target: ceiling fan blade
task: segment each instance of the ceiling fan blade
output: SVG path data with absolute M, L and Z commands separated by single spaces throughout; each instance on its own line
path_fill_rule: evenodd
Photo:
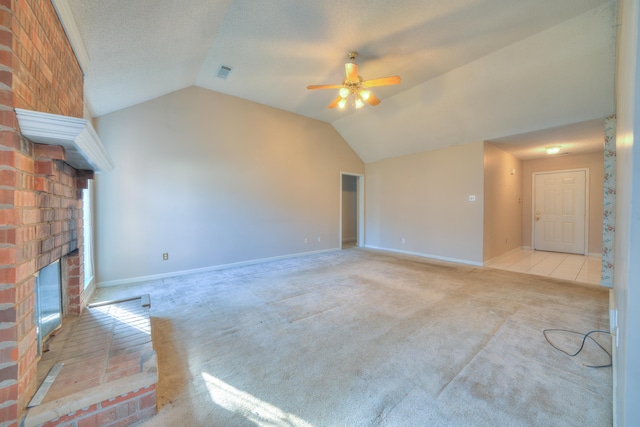
M 400 83 L 400 76 L 388 76 L 390 77 L 385 77 L 364 81 L 361 85 L 366 88 L 379 86 L 394 85 Z
M 333 100 L 329 105 L 328 108 L 335 108 L 338 104 L 338 103 L 342 98 L 343 97 L 339 96 Z
M 334 89 L 341 88 L 344 86 L 341 84 L 333 84 L 329 85 L 311 85 L 307 86 L 307 89 L 311 90 L 320 89 Z
M 347 80 L 354 82 L 358 82 L 358 68 L 357 64 L 353 63 L 346 63 L 345 66 Z
M 365 100 L 372 106 L 377 106 L 379 103 L 380 105 L 381 100 L 376 97 L 372 94 L 370 94 L 368 98 Z

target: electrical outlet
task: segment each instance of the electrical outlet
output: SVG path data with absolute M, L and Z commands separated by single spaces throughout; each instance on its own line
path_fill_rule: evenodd
M 476 200 L 476 196 L 474 195 L 470 195 L 469 194 L 468 199 L 471 202 L 475 202 Z
M 163 253 L 162 257 L 164 261 L 165 261 L 169 259 L 169 254 L 167 253 Z
M 317 242 L 321 242 L 322 239 L 319 235 L 317 238 Z
M 305 237 L 304 239 L 304 243 L 307 244 L 308 242 L 308 238 Z
M 407 243 L 406 242 L 405 238 L 401 238 L 401 243 L 403 244 Z

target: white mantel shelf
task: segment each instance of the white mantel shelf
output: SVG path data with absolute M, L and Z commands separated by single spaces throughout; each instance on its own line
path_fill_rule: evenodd
M 91 170 L 97 172 L 108 172 L 114 168 L 113 162 L 109 157 L 100 139 L 89 120 L 53 114 L 15 108 L 16 113 L 22 135 L 36 143 L 60 146 L 64 146 L 66 153 L 66 162 L 77 170 Z

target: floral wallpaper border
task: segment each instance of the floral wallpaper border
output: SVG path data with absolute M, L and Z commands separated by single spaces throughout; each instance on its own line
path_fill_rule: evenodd
M 602 270 L 601 285 L 611 287 L 613 287 L 614 261 L 615 216 L 616 182 L 616 116 L 612 115 L 605 119 L 604 128 L 605 133 L 604 150 L 604 199 L 603 224 Z

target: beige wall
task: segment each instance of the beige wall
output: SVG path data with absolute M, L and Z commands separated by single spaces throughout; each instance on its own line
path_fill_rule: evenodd
M 97 118 L 97 130 L 116 167 L 112 172 L 98 176 L 96 180 L 97 274 L 99 283 L 111 284 L 215 266 L 327 249 L 339 247 L 339 224 L 340 172 L 364 173 L 364 163 L 329 124 L 197 87 L 191 87 L 144 103 Z M 169 253 L 169 261 L 162 261 L 163 252 Z
M 532 247 L 532 173 L 539 172 L 556 171 L 585 168 L 589 168 L 589 201 L 588 212 L 589 216 L 588 239 L 588 253 L 601 254 L 602 248 L 603 198 L 604 178 L 604 155 L 602 151 L 597 153 L 551 157 L 523 162 L 523 208 L 522 231 L 522 244 L 526 247 Z
M 366 230 L 366 246 L 423 255 L 431 257 L 477 264 L 482 263 L 483 239 L 483 142 L 478 142 L 396 158 L 379 161 L 366 164 L 366 188 L 365 192 Z M 476 202 L 470 202 L 468 195 L 476 195 Z
M 483 260 L 487 261 L 512 250 L 522 246 L 522 195 L 523 169 L 521 160 L 489 143 L 484 143 L 484 233 Z

